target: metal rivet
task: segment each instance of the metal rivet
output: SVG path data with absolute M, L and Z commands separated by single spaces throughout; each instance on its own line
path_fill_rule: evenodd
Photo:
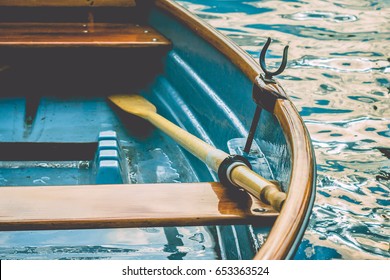
M 153 38 L 152 41 L 154 42 L 159 41 L 155 38 Z
M 144 33 L 149 33 L 149 31 L 147 30 L 145 30 Z
M 262 208 L 256 208 L 252 210 L 254 211 L 252 212 L 258 212 L 259 213 L 268 211 L 266 209 Z

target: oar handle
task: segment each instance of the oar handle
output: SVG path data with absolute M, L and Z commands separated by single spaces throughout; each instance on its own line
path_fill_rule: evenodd
M 275 210 L 280 211 L 286 198 L 286 193 L 282 192 L 277 185 L 262 177 L 244 165 L 240 165 L 231 170 L 231 179 L 234 184 L 244 189 L 250 193 L 254 196 L 267 204 L 270 204 Z
M 173 139 L 180 145 L 192 154 L 207 164 L 210 168 L 216 172 L 218 172 L 221 163 L 230 155 L 210 145 L 186 131 L 156 113 L 151 113 L 145 118 L 148 120 L 154 125 L 160 129 Z M 231 169 L 227 175 L 231 182 L 235 185 L 244 189 L 257 198 L 268 204 L 270 204 L 275 210 L 280 211 L 284 201 L 286 198 L 286 194 L 280 191 L 276 185 L 249 169 L 246 165 L 237 165 Z

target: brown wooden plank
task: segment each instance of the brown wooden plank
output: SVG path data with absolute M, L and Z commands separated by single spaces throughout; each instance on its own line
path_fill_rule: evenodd
M 0 46 L 23 47 L 81 47 L 85 46 L 90 47 L 122 47 L 126 48 L 137 47 L 148 47 L 169 46 L 170 42 L 164 37 L 151 27 L 136 24 L 122 23 L 81 23 L 36 23 L 6 22 L 0 24 Z
M 25 7 L 93 7 L 124 7 L 131 7 L 136 5 L 135 0 L 0 0 L 0 6 L 11 6 L 16 7 L 20 6 Z
M 315 182 L 313 182 L 315 160 L 309 136 L 302 119 L 293 104 L 288 100 L 279 100 L 275 105 L 274 114 L 280 123 L 292 154 L 292 174 L 288 189 L 287 198 L 277 220 L 268 236 L 266 241 L 257 254 L 255 259 L 284 259 L 296 240 L 300 228 L 304 222 L 311 202 L 311 195 L 315 190 Z M 282 95 L 286 95 L 282 87 L 278 84 L 272 85 L 257 81 L 257 77 L 262 71 L 258 63 L 246 52 L 231 40 L 190 12 L 175 1 L 169 0 L 156 0 L 156 6 L 190 28 L 194 32 L 206 40 L 227 57 L 233 63 L 252 81 L 257 83 L 263 88 L 267 90 L 276 91 Z
M 0 187 L 0 230 L 70 229 L 86 228 L 129 227 L 203 225 L 212 224 L 245 224 L 249 223 L 266 224 L 272 223 L 278 214 L 269 207 L 254 200 L 244 192 L 236 190 L 228 190 L 219 183 L 187 183 L 183 184 L 155 184 L 74 186 L 28 187 Z M 259 207 L 266 211 L 258 211 Z
M 286 252 L 288 252 L 300 231 L 305 218 L 310 208 L 311 197 L 315 189 L 313 182 L 313 173 L 315 160 L 308 132 L 305 128 L 303 121 L 298 112 L 291 101 L 279 99 L 276 103 L 275 108 L 275 114 L 286 134 L 287 141 L 290 147 L 292 155 L 292 172 L 288 195 L 280 214 L 271 231 L 266 243 L 254 258 L 257 259 L 282 259 L 286 257 Z

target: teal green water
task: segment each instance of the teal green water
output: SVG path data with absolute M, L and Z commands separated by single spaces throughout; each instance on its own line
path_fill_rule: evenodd
M 390 1 L 339 0 L 309 1 L 290 0 L 282 1 L 221 1 L 192 0 L 179 2 L 187 8 L 227 35 L 255 58 L 268 37 L 274 38 L 267 57 L 268 66 L 277 66 L 281 58 L 284 45 L 290 46 L 288 67 L 279 80 L 297 107 L 309 130 L 314 144 L 318 166 L 317 197 L 310 223 L 295 259 L 385 259 L 390 257 L 390 89 Z
M 335 1 L 233 1 L 192 0 L 179 2 L 231 38 L 256 59 L 268 36 L 273 38 L 267 57 L 268 66 L 276 66 L 280 60 L 284 45 L 290 44 L 289 62 L 286 70 L 279 79 L 305 121 L 311 135 L 316 153 L 318 168 L 317 197 L 310 223 L 295 259 L 390 259 L 390 110 L 390 1 L 339 0 Z M 159 228 L 18 232 L 0 232 L 0 259 L 212 259 L 220 257 L 216 251 L 213 236 L 205 227 L 188 227 L 184 228 Z M 171 166 L 170 157 L 158 148 L 151 152 L 152 162 L 158 162 L 163 176 L 158 179 L 168 183 L 177 180 L 177 170 Z M 0 175 L 0 185 L 10 184 Z M 50 178 L 40 177 L 38 183 L 43 184 Z M 149 158 L 142 158 L 141 162 L 148 162 Z

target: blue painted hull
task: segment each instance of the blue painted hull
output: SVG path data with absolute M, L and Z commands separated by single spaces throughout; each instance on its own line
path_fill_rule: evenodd
M 206 165 L 181 148 L 171 139 L 145 122 L 122 113 L 107 102 L 106 96 L 125 90 L 129 93 L 139 92 L 156 105 L 160 114 L 205 141 L 229 153 L 229 143 L 247 136 L 255 108 L 252 96 L 253 81 L 232 62 L 212 45 L 174 17 L 158 9 L 153 9 L 149 16 L 149 24 L 166 36 L 172 43 L 172 48 L 158 57 L 150 57 L 145 61 L 136 58 L 129 67 L 120 68 L 120 76 L 133 80 L 110 89 L 106 94 L 98 90 L 108 88 L 113 82 L 98 81 L 99 86 L 88 89 L 88 83 L 81 80 L 73 86 L 65 85 L 57 93 L 49 86 L 42 89 L 43 94 L 33 90 L 25 95 L 19 91 L 17 95 L 3 93 L 0 100 L 2 111 L 0 118 L 0 143 L 24 143 L 27 147 L 32 143 L 56 143 L 59 149 L 65 149 L 64 143 L 75 143 L 69 153 L 74 153 L 74 158 L 63 157 L 56 160 L 42 160 L 45 150 L 33 156 L 27 161 L 16 158 L 0 161 L 0 186 L 68 185 L 110 183 L 158 183 L 216 181 L 218 177 Z M 0 239 L 9 240 L 0 244 L 1 259 L 14 258 L 80 258 L 148 258 L 148 254 L 129 253 L 122 250 L 117 255 L 108 253 L 102 249 L 114 231 L 104 230 L 74 231 L 22 232 L 0 233 Z M 263 110 L 255 138 L 262 155 L 259 159 L 261 176 L 280 182 L 282 189 L 288 191 L 292 170 L 291 151 L 280 123 L 274 114 Z M 215 253 L 206 252 L 206 258 L 251 259 L 269 234 L 270 227 L 255 228 L 248 226 L 213 226 L 201 230 L 210 234 L 214 240 Z M 167 228 L 159 231 L 167 238 L 168 249 L 163 249 L 163 253 L 154 255 L 155 258 L 185 258 L 186 254 L 181 254 L 177 248 L 184 245 L 176 236 L 181 229 Z M 115 132 L 112 149 L 119 152 L 112 157 L 120 163 L 118 167 L 100 168 L 102 161 L 107 160 L 99 157 L 99 146 L 105 144 L 98 134 Z M 302 223 L 301 232 L 297 235 L 295 244 L 290 248 L 287 258 L 292 257 L 303 234 L 314 198 L 312 197 L 306 220 Z M 61 255 L 46 249 L 58 243 L 59 238 L 71 244 Z M 83 149 L 78 144 L 89 143 L 97 150 L 86 158 L 77 158 Z M 150 71 L 144 66 L 141 72 L 149 77 L 140 81 L 133 81 L 140 63 L 145 63 L 155 70 Z M 75 241 L 79 236 L 83 240 L 92 239 L 94 246 L 82 249 Z M 31 122 L 26 121 L 26 110 L 28 106 L 32 107 Z M 41 96 L 33 107 L 31 100 L 34 95 Z M 29 255 L 16 247 L 32 249 Z M 94 79 L 85 74 L 88 82 Z M 67 255 L 66 250 L 74 252 Z M 158 67 L 149 64 L 154 62 Z M 316 181 L 313 175 L 312 184 Z

